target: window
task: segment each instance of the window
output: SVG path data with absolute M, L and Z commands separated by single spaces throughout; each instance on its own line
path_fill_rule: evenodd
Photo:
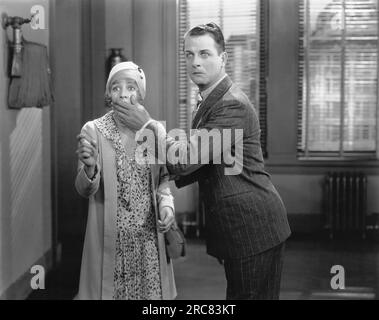
M 329 156 L 343 159 L 348 157 L 361 156 L 374 157 L 377 151 L 378 105 L 378 0 L 300 0 L 300 13 L 299 80 L 300 90 L 298 120 L 298 153 L 300 157 L 311 158 L 317 156 Z
M 197 86 L 192 83 L 186 72 L 186 64 L 183 53 L 183 36 L 188 29 L 199 24 L 214 22 L 220 26 L 224 34 L 228 56 L 226 71 L 232 79 L 245 93 L 256 108 L 260 118 L 262 151 L 266 155 L 266 102 L 265 87 L 266 67 L 265 60 L 260 63 L 259 58 L 261 54 L 264 58 L 265 48 L 264 37 L 259 37 L 259 32 L 263 32 L 265 26 L 259 18 L 260 14 L 264 12 L 265 7 L 259 6 L 258 0 L 211 0 L 207 1 L 201 0 L 179 0 L 179 12 L 178 16 L 179 24 L 178 43 L 179 47 L 178 54 L 179 104 L 179 127 L 186 130 L 190 128 L 192 110 L 196 104 Z

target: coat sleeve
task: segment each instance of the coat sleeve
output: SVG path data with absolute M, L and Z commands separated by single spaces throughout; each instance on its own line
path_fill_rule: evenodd
M 96 171 L 95 175 L 91 180 L 87 175 L 84 169 L 85 166 L 79 159 L 78 163 L 78 167 L 77 174 L 75 182 L 75 186 L 78 193 L 83 197 L 87 198 L 96 193 L 99 187 L 101 171 L 101 167 L 99 163 L 100 153 L 98 153 L 98 160 L 96 166 L 95 173 Z M 89 136 L 96 141 L 97 145 L 99 145 L 93 122 L 88 122 L 82 127 L 81 133 Z
M 201 176 L 201 171 L 203 170 L 198 170 L 188 175 L 183 176 L 177 175 L 172 175 L 171 174 L 170 179 L 174 180 L 175 184 L 177 188 L 181 188 L 191 184 L 197 182 Z
M 242 151 L 238 153 L 238 168 L 242 168 L 242 156 L 244 130 L 247 128 L 246 123 L 248 116 L 248 109 L 246 105 L 237 100 L 231 100 L 229 101 L 224 101 L 214 108 L 207 120 L 199 129 L 191 131 L 192 135 L 186 140 L 178 140 L 168 135 L 163 125 L 157 121 L 153 122 L 149 128 L 153 128 L 155 139 L 146 139 L 150 142 L 153 142 L 150 148 L 158 159 L 167 165 L 167 169 L 171 175 L 170 178 L 175 180 L 176 186 L 181 187 L 187 185 L 196 181 L 199 176 L 199 169 L 206 164 L 219 164 L 225 160 L 225 155 L 229 155 L 232 149 Z M 175 158 L 175 163 L 170 160 Z M 175 156 L 176 152 L 180 157 Z M 192 160 L 197 158 L 197 162 Z M 148 136 L 149 132 L 144 135 Z

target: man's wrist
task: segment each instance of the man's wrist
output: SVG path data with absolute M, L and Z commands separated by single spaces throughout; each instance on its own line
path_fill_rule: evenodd
M 146 128 L 147 129 L 152 130 L 154 133 L 155 135 L 155 120 L 153 119 L 149 119 L 141 128 L 141 129 L 136 132 L 136 136 L 135 137 L 136 141 L 139 141 L 139 138 L 140 136 Z
M 154 119 L 151 119 L 149 120 L 144 124 L 140 130 L 142 130 L 147 129 L 145 128 L 152 129 L 153 127 L 153 123 L 154 125 L 155 121 Z
M 148 122 L 146 126 L 146 128 L 153 131 L 154 133 L 155 134 L 156 134 L 157 128 L 157 126 L 155 120 L 152 120 L 148 121 Z

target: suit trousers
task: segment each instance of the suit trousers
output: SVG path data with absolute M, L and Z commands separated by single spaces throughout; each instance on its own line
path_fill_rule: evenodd
M 285 242 L 284 242 L 270 249 L 256 255 L 234 259 L 224 259 L 224 265 L 227 282 L 226 300 L 279 300 L 281 276 L 282 271 Z

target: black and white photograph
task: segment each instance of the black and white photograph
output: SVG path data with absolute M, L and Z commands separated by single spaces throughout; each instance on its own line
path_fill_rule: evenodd
M 240 314 L 243 300 L 379 300 L 379 0 L 0 0 L 0 300 L 133 300 L 136 315 L 173 317 L 203 315 L 235 316 Z

